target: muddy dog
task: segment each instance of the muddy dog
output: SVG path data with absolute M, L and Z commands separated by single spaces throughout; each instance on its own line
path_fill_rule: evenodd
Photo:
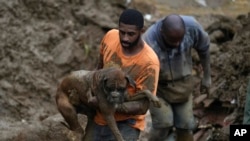
M 83 137 L 84 131 L 80 125 L 77 118 L 78 113 L 76 109 L 77 106 L 83 105 L 91 107 L 90 102 L 95 95 L 98 101 L 98 105 L 99 109 L 104 116 L 117 141 L 123 141 L 122 135 L 119 131 L 117 126 L 113 115 L 115 111 L 115 107 L 120 104 L 125 100 L 135 100 L 143 98 L 147 98 L 152 102 L 154 106 L 159 107 L 161 106 L 159 101 L 157 97 L 152 94 L 149 90 L 139 92 L 133 96 L 128 96 L 126 89 L 128 85 L 135 87 L 135 82 L 119 68 L 116 67 L 106 68 L 94 71 L 81 70 L 73 72 L 64 78 L 58 86 L 56 96 L 56 100 L 57 108 L 64 118 L 68 125 L 69 129 L 82 135 Z

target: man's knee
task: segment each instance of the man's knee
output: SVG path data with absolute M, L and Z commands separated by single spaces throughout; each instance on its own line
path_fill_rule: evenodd
M 174 125 L 174 117 L 171 105 L 169 104 L 161 98 L 159 98 L 162 104 L 163 105 L 159 108 L 157 108 L 150 106 L 150 113 L 152 121 L 152 126 L 155 128 L 168 128 Z
M 170 128 L 174 125 L 174 121 L 173 114 L 171 113 L 167 113 L 157 114 L 155 115 L 151 113 L 152 123 L 152 127 L 158 129 Z
M 175 123 L 175 127 L 178 129 L 187 130 L 191 130 L 191 131 L 196 129 L 198 125 L 198 121 L 194 116 L 192 117 L 191 117 L 185 120 L 176 120 Z

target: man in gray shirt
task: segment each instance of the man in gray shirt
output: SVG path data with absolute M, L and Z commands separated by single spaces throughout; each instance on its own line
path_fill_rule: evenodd
M 157 94 L 161 101 L 163 106 L 159 108 L 150 107 L 150 111 L 152 119 L 152 128 L 150 132 L 150 136 L 149 141 L 163 141 L 168 138 L 170 130 L 174 126 L 176 129 L 176 141 L 193 141 L 193 135 L 192 130 L 194 129 L 195 123 L 193 115 L 193 106 L 192 93 L 194 89 L 194 84 L 192 74 L 192 60 L 191 49 L 193 48 L 197 51 L 203 71 L 203 75 L 201 85 L 203 90 L 205 90 L 209 96 L 209 89 L 211 84 L 210 65 L 210 57 L 209 50 L 210 40 L 208 34 L 204 31 L 202 27 L 193 17 L 171 14 L 151 25 L 145 33 L 144 32 L 143 38 L 153 49 L 157 54 L 160 61 L 160 71 Z

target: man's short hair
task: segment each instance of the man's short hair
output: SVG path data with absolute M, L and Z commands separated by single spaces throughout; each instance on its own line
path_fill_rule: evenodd
M 134 9 L 128 9 L 124 10 L 120 16 L 119 20 L 119 24 L 122 23 L 131 25 L 135 25 L 140 29 L 142 29 L 144 25 L 144 19 L 142 13 Z

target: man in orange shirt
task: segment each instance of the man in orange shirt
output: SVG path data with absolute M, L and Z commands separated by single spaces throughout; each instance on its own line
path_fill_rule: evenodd
M 132 95 L 139 91 L 147 89 L 151 91 L 155 96 L 157 87 L 159 74 L 159 61 L 156 54 L 154 52 L 141 38 L 143 32 L 144 20 L 142 15 L 139 11 L 132 9 L 127 9 L 120 15 L 119 24 L 119 29 L 113 29 L 108 32 L 107 33 L 102 40 L 100 47 L 100 56 L 98 65 L 97 69 L 101 69 L 105 66 L 115 65 L 120 67 L 125 72 L 135 81 L 136 85 L 136 89 L 131 87 L 127 88 L 130 95 Z M 145 115 L 149 107 L 149 101 L 144 99 L 143 100 L 126 102 L 117 108 L 117 111 L 114 116 L 117 122 L 118 127 L 123 137 L 127 141 L 137 141 L 139 137 L 140 131 L 144 130 L 145 126 Z M 97 113 L 94 119 L 95 123 L 94 132 L 94 136 L 93 134 L 94 141 L 111 141 L 115 140 L 115 139 L 104 118 L 101 113 L 97 109 Z M 124 106 L 127 111 L 124 111 Z

